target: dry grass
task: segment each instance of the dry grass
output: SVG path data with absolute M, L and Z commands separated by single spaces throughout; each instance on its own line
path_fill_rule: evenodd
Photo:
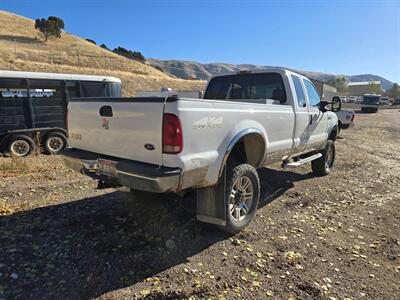
M 34 21 L 5 11 L 0 11 L 0 69 L 9 70 L 39 71 L 46 72 L 73 73 L 114 76 L 123 80 L 124 95 L 133 95 L 138 91 L 159 89 L 167 86 L 175 89 L 198 90 L 203 89 L 204 81 L 192 81 L 173 78 L 149 65 L 124 58 L 93 44 L 66 32 L 63 33 L 61 39 L 52 39 L 45 43 L 34 28 Z
M 43 177 L 48 176 L 49 172 L 61 168 L 65 168 L 60 160 L 53 159 L 45 160 L 47 161 L 39 160 L 36 155 L 32 155 L 32 156 L 24 158 L 14 157 L 0 157 L 0 178 L 15 178 L 19 176 L 32 175 L 38 177 Z

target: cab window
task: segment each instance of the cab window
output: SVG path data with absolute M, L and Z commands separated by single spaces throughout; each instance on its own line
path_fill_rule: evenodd
M 213 78 L 208 85 L 204 99 L 208 99 L 227 100 L 244 102 L 265 103 L 270 101 L 274 104 L 280 104 L 287 105 L 287 100 L 284 83 L 281 75 L 277 73 L 257 73 L 253 74 L 244 74 L 221 76 Z
M 312 107 L 318 107 L 320 104 L 320 97 L 317 91 L 314 86 L 310 81 L 306 80 L 303 79 L 304 84 L 306 89 L 309 101 L 309 105 Z

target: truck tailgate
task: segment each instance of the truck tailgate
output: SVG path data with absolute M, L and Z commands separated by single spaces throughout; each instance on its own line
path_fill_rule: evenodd
M 99 98 L 95 99 L 91 98 L 81 98 L 79 99 L 73 99 L 69 102 L 68 125 L 71 147 L 97 153 L 159 165 L 162 165 L 162 123 L 165 98 Z

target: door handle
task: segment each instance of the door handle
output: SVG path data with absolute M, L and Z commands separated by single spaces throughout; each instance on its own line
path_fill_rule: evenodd
M 111 106 L 102 106 L 99 111 L 100 116 L 107 117 L 113 117 L 113 113 L 112 108 Z
M 313 119 L 313 115 L 310 115 L 309 125 L 312 125 Z

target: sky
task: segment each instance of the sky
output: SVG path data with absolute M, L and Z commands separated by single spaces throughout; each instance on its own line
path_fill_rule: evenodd
M 283 0 L 279 1 L 243 0 L 130 0 L 0 0 L 0 9 L 35 19 L 54 15 L 62 18 L 65 23 L 65 30 L 78 36 L 95 40 L 99 44 L 104 43 L 110 48 L 121 46 L 125 48 L 142 52 L 145 57 L 196 61 L 204 63 L 219 62 L 239 64 L 244 63 L 263 65 L 288 67 L 300 70 L 325 72 L 350 75 L 370 73 L 382 76 L 391 81 L 400 83 L 400 0 Z

